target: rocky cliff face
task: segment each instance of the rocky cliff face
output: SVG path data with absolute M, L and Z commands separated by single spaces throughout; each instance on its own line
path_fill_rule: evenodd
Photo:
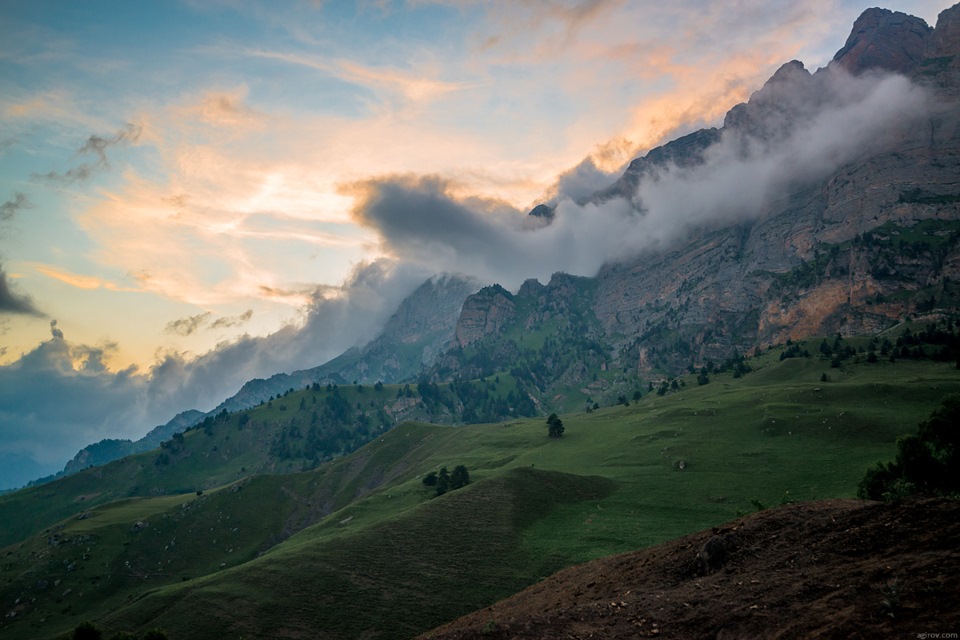
M 844 46 L 835 56 L 831 64 L 839 66 L 855 75 L 871 70 L 890 71 L 910 75 L 925 57 L 933 31 L 922 19 L 899 12 L 876 8 L 866 10 L 857 20 Z
M 721 129 L 704 129 L 667 144 L 632 162 L 619 181 L 594 197 L 595 202 L 619 196 L 632 200 L 642 216 L 643 204 L 636 192 L 640 182 L 665 167 L 696 167 L 719 144 L 773 148 L 823 112 L 824 105 L 841 104 L 848 84 L 842 76 L 884 72 L 902 73 L 929 91 L 929 110 L 921 120 L 898 122 L 829 173 L 790 180 L 760 214 L 740 223 L 700 227 L 674 247 L 624 263 L 607 265 L 592 282 L 591 307 L 601 327 L 600 339 L 611 346 L 617 360 L 610 365 L 642 373 L 654 370 L 673 372 L 712 359 L 719 362 L 733 353 L 812 335 L 872 333 L 911 315 L 960 310 L 960 300 L 953 290 L 960 258 L 960 61 L 960 4 L 941 13 L 935 30 L 913 16 L 877 9 L 867 10 L 857 21 L 848 40 L 828 67 L 811 74 L 797 60 L 784 65 L 749 101 L 730 110 Z M 468 300 L 457 331 L 464 345 L 496 332 L 497 322 L 488 322 L 492 298 Z M 498 318 L 510 318 L 506 295 Z
M 918 19 L 882 10 L 868 10 L 833 61 L 850 74 L 879 69 L 902 72 L 935 89 L 930 117 L 921 122 L 907 123 L 870 152 L 821 179 L 798 185 L 754 222 L 700 232 L 682 247 L 624 265 L 610 265 L 598 275 L 597 314 L 609 334 L 628 336 L 620 344 L 624 357 L 642 370 L 655 364 L 649 354 L 658 352 L 660 366 L 682 365 L 663 335 L 688 344 L 693 362 L 726 356 L 731 352 L 821 333 L 869 334 L 903 318 L 939 306 L 956 310 L 950 289 L 960 251 L 957 241 L 960 194 L 960 121 L 951 59 L 932 63 L 923 53 L 945 53 L 957 48 L 956 24 L 960 6 L 942 13 L 935 32 Z M 746 104 L 735 107 L 727 116 L 721 135 L 735 133 L 776 140 L 779 128 L 797 121 L 810 106 L 831 97 L 822 91 L 835 71 L 829 68 L 810 75 L 799 62 L 788 63 Z
M 516 308 L 510 293 L 497 284 L 486 288 L 465 300 L 456 323 L 454 345 L 460 347 L 465 347 L 476 342 L 487 335 L 498 333 L 504 329 L 516 316 Z

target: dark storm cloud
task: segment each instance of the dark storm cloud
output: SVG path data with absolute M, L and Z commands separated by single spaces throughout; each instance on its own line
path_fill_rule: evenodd
M 18 292 L 10 283 L 6 274 L 0 265 L 0 315 L 5 314 L 34 315 L 42 317 L 44 314 L 36 308 L 32 300 L 28 295 Z

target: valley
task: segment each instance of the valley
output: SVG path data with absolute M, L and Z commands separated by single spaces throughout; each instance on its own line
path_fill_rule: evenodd
M 559 440 L 546 437 L 546 425 L 540 417 L 487 425 L 445 427 L 413 422 L 399 424 L 350 454 L 307 472 L 259 473 L 199 492 L 165 488 L 172 495 L 135 497 L 88 507 L 90 488 L 74 487 L 72 495 L 66 491 L 93 469 L 42 487 L 71 500 L 73 514 L 1 550 L 0 583 L 4 602 L 17 602 L 5 612 L 0 638 L 58 638 L 86 618 L 114 631 L 164 627 L 173 638 L 230 634 L 264 636 L 281 631 L 286 637 L 409 637 L 501 599 L 563 567 L 635 549 L 715 526 L 756 509 L 824 498 L 853 497 L 867 467 L 892 456 L 894 439 L 913 430 L 946 393 L 960 392 L 960 376 L 953 362 L 898 360 L 867 363 L 865 355 L 831 368 L 830 358 L 820 355 L 779 359 L 785 348 L 748 360 L 753 372 L 738 377 L 723 372 L 701 387 L 689 374 L 678 392 L 645 393 L 640 402 L 563 415 L 566 431 Z M 428 472 L 463 464 L 470 470 L 471 484 L 437 498 L 421 481 Z M 183 438 L 189 449 L 195 441 L 217 437 L 218 430 L 236 437 L 235 417 L 212 426 L 213 437 L 196 428 Z M 196 472 L 185 466 L 180 482 L 188 485 Z M 283 400 L 293 403 L 311 390 L 292 393 Z M 127 475 L 113 479 L 116 496 Z M 173 460 L 164 472 L 179 468 Z

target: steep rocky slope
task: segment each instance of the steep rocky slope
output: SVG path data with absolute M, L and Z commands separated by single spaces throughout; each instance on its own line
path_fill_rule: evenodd
M 960 503 L 944 500 L 921 501 L 897 506 L 849 500 L 833 500 L 778 507 L 646 550 L 606 558 L 560 572 L 506 600 L 419 637 L 434 640 L 462 640 L 495 638 L 746 638 L 848 638 L 921 637 L 925 634 L 954 633 L 960 623 L 960 598 L 954 586 L 960 574 Z
M 219 405 L 213 413 L 226 409 L 231 412 L 254 406 L 290 389 L 300 389 L 315 382 L 337 384 L 391 382 L 407 379 L 417 374 L 425 366 L 431 364 L 450 342 L 453 337 L 458 313 L 468 295 L 477 290 L 478 285 L 471 280 L 454 276 L 440 276 L 428 280 L 403 301 L 378 337 L 366 345 L 352 349 L 324 364 L 310 369 L 275 375 L 268 379 L 249 380 L 236 394 Z
M 793 174 L 770 177 L 770 187 L 750 213 L 722 212 L 683 232 L 682 239 L 642 253 L 632 260 L 608 263 L 590 284 L 594 291 L 588 305 L 603 331 L 590 336 L 609 346 L 612 367 L 646 377 L 657 372 L 669 374 L 765 346 L 817 334 L 865 334 L 884 329 L 908 317 L 959 311 L 956 283 L 960 275 L 960 61 L 960 5 L 940 14 L 936 30 L 910 15 L 872 8 L 859 17 L 846 43 L 827 67 L 810 74 L 799 61 L 787 62 L 748 102 L 731 108 L 721 129 L 704 129 L 668 143 L 633 161 L 618 181 L 592 198 L 596 204 L 620 197 L 630 201 L 641 220 L 646 214 L 645 187 L 708 163 L 749 162 L 761 174 L 767 157 L 782 161 L 782 148 L 801 157 L 782 162 Z M 846 117 L 852 94 L 879 83 L 891 72 L 905 75 L 911 83 L 891 81 L 888 103 L 922 87 L 922 106 L 904 110 L 903 116 L 857 140 L 855 122 Z M 456 332 L 474 341 L 502 336 L 531 321 L 531 315 L 511 317 L 501 296 L 484 293 L 468 300 Z M 834 136 L 837 144 L 822 158 L 836 167 L 802 164 L 813 134 Z M 842 124 L 829 128 L 823 124 L 832 117 Z M 736 176 L 749 181 L 748 171 Z

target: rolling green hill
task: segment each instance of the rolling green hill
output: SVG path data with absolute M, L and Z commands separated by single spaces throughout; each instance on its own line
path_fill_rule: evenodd
M 754 371 L 734 379 L 734 373 L 712 374 L 710 383 L 699 387 L 694 376 L 685 378 L 680 391 L 646 395 L 640 402 L 562 417 L 567 430 L 561 439 L 548 439 L 543 418 L 455 428 L 408 422 L 383 433 L 354 452 L 311 470 L 230 478 L 241 461 L 214 474 L 202 475 L 203 444 L 223 430 L 239 448 L 238 414 L 225 417 L 207 436 L 202 426 L 183 436 L 188 458 L 162 449 L 145 455 L 171 454 L 169 466 L 137 459 L 114 462 L 145 470 L 145 496 L 90 505 L 101 496 L 63 504 L 64 520 L 0 551 L 0 600 L 9 604 L 0 627 L 0 638 L 57 638 L 88 618 L 110 631 L 165 627 L 172 638 L 242 636 L 405 638 L 502 598 L 564 566 L 657 543 L 722 522 L 765 505 L 816 498 L 853 496 L 866 468 L 893 455 L 895 438 L 912 431 L 946 393 L 960 391 L 960 373 L 953 363 L 885 359 L 869 364 L 862 355 L 833 368 L 829 356 L 783 358 L 776 349 L 748 362 Z M 439 497 L 420 481 L 428 471 L 467 465 L 473 483 Z M 76 491 L 96 492 L 96 468 L 75 476 Z M 44 500 L 20 491 L 18 508 L 27 515 Z M 283 398 L 288 405 L 313 392 L 305 390 Z M 150 497 L 158 487 L 171 494 L 177 486 L 190 492 Z M 196 494 L 201 478 L 220 485 Z M 276 400 L 255 410 L 281 413 Z M 115 472 L 100 468 L 102 479 Z M 183 476 L 170 477 L 183 464 Z M 802 348 L 816 352 L 816 341 Z

